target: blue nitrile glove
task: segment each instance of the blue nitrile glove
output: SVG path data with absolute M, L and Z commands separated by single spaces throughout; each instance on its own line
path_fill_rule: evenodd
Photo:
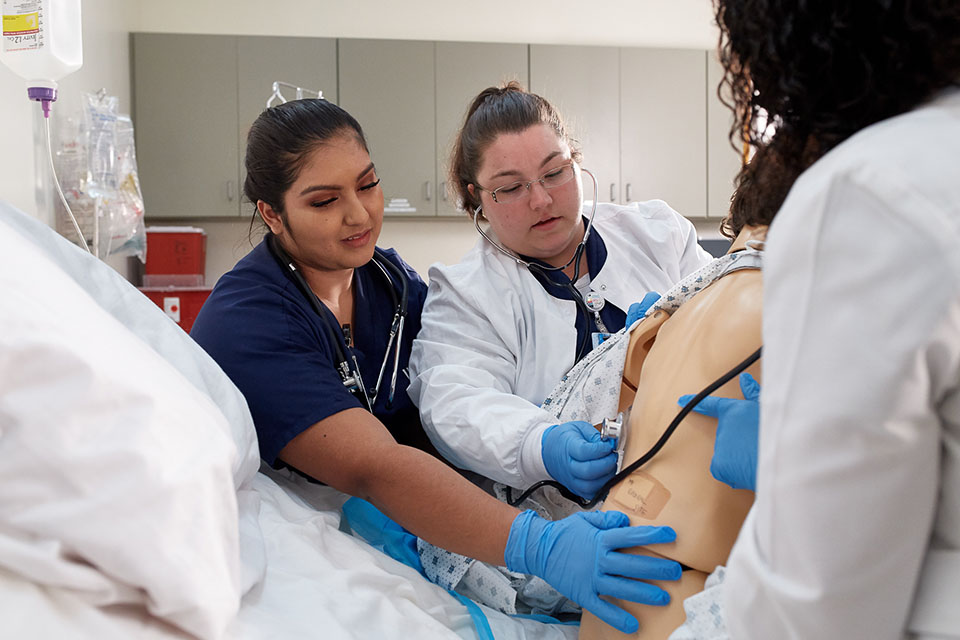
M 701 414 L 718 418 L 714 452 L 710 467 L 712 476 L 736 489 L 755 490 L 758 453 L 759 409 L 760 385 L 749 373 L 742 373 L 739 378 L 740 386 L 745 400 L 707 396 L 693 410 Z M 684 395 L 678 401 L 682 407 L 692 399 L 693 395 Z
M 372 504 L 360 498 L 352 497 L 342 505 L 342 513 L 352 531 L 371 545 L 397 560 L 415 569 L 426 577 L 417 547 L 417 537 L 403 528 L 384 514 Z
M 617 456 L 614 452 L 615 440 L 602 440 L 598 430 L 585 421 L 573 421 L 551 426 L 544 432 L 541 442 L 542 457 L 547 471 L 553 478 L 578 495 L 591 499 L 596 493 L 616 472 Z
M 659 293 L 651 291 L 644 295 L 643 299 L 639 302 L 631 304 L 627 312 L 626 317 L 625 327 L 629 328 L 636 321 L 644 317 L 646 313 L 661 297 Z
M 601 599 L 600 595 L 651 605 L 667 605 L 670 600 L 669 594 L 659 587 L 640 580 L 679 580 L 682 569 L 677 562 L 663 558 L 621 553 L 615 550 L 638 546 L 673 542 L 677 535 L 671 527 L 629 526 L 629 518 L 621 512 L 581 512 L 557 521 L 547 521 L 528 509 L 516 517 L 512 524 L 505 551 L 505 563 L 509 570 L 536 575 L 545 580 L 561 593 L 612 626 L 625 633 L 635 633 L 638 628 L 638 621 L 623 609 Z

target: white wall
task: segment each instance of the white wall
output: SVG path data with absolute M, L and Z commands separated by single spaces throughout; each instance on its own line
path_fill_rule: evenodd
M 474 243 L 477 236 L 470 220 L 465 216 L 461 219 L 448 218 L 428 221 L 391 218 L 385 218 L 378 246 L 385 248 L 396 248 L 402 257 L 426 280 L 429 265 L 437 262 L 452 264 L 458 262 L 463 255 Z M 250 234 L 250 218 L 246 217 L 241 221 L 182 221 L 182 223 L 203 228 L 207 233 L 206 263 L 207 285 L 213 285 L 218 277 L 231 268 L 263 235 L 257 228 Z M 175 224 L 167 220 L 154 223 L 160 225 Z
M 59 96 L 51 111 L 51 127 L 55 138 L 60 117 L 78 112 L 80 106 L 80 93 L 105 88 L 109 94 L 118 96 L 120 111 L 128 113 L 131 107 L 129 33 L 138 28 L 139 6 L 127 0 L 88 0 L 82 3 L 82 32 L 84 61 L 82 68 L 59 83 Z M 33 138 L 34 110 L 40 110 L 39 103 L 27 100 L 25 81 L 4 66 L 0 65 L 0 144 L 0 200 L 5 200 L 30 214 L 43 218 L 36 205 L 35 194 L 37 180 L 42 179 L 35 170 L 34 142 Z M 126 261 L 121 259 L 110 261 L 119 271 L 126 273 Z
M 86 0 L 82 5 L 83 45 L 84 62 L 81 69 L 60 82 L 58 102 L 54 103 L 51 115 L 51 128 L 57 127 L 57 118 L 80 109 L 80 92 L 106 88 L 110 94 L 119 97 L 121 111 L 130 112 L 130 83 L 129 32 L 138 28 L 139 6 L 127 0 Z M 4 66 L 0 66 L 0 139 L 0 199 L 6 200 L 23 210 L 35 215 L 34 187 L 35 181 L 33 131 L 33 110 L 39 110 L 39 103 L 27 101 L 25 82 Z
M 274 0 L 269 3 L 258 0 L 168 0 L 161 2 L 142 0 L 141 27 L 144 31 L 262 35 L 282 35 L 569 44 L 587 44 L 615 46 L 713 47 L 717 40 L 710 0 L 546 0 L 488 0 L 482 2 L 459 0 L 296 0 Z

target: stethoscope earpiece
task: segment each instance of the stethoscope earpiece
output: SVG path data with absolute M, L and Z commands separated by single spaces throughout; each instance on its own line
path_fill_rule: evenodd
M 563 271 L 577 260 L 577 268 L 579 264 L 579 258 L 590 234 L 597 209 L 598 199 L 598 181 L 592 172 L 581 167 L 579 171 L 587 173 L 591 178 L 593 183 L 593 196 L 591 212 L 584 233 L 573 258 L 564 265 L 559 267 L 535 265 L 545 271 Z M 472 217 L 476 228 L 480 235 L 500 252 L 514 260 L 518 263 L 528 268 L 533 264 L 512 251 L 506 248 L 492 238 L 481 228 L 479 220 L 483 213 L 482 205 L 478 205 L 474 210 Z

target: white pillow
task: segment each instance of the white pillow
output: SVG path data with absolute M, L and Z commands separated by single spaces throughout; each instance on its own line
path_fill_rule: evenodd
M 240 453 L 234 473 L 238 486 L 250 484 L 259 466 L 259 451 L 254 425 L 243 396 L 210 356 L 163 313 L 161 309 L 110 267 L 62 237 L 41 222 L 0 200 L 0 220 L 39 248 L 41 252 L 87 292 L 93 300 L 174 366 L 195 386 L 214 401 L 227 418 L 230 431 Z
M 242 591 L 235 472 L 249 464 L 231 437 L 231 426 L 214 403 L 171 364 L 98 305 L 76 282 L 7 223 L 12 214 L 8 208 L 0 220 L 0 488 L 0 566 L 44 586 L 67 589 L 94 605 L 141 604 L 152 614 L 201 638 L 220 638 L 238 609 Z

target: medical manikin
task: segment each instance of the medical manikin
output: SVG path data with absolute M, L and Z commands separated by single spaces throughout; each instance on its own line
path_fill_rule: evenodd
M 680 411 L 677 398 L 702 390 L 755 353 L 761 345 L 762 278 L 759 264 L 766 226 L 745 226 L 736 237 L 728 253 L 675 285 L 620 342 L 574 368 L 544 404 L 564 419 L 584 419 L 598 422 L 601 415 L 623 411 L 622 467 L 626 467 L 651 449 Z M 702 590 L 707 575 L 725 562 L 753 500 L 753 491 L 733 489 L 710 474 L 717 420 L 692 412 L 683 419 L 665 445 L 648 462 L 613 486 L 601 508 L 626 512 L 634 525 L 667 525 L 677 530 L 677 542 L 645 548 L 641 553 L 658 553 L 687 567 L 679 581 L 656 583 L 672 596 L 665 608 L 616 602 L 637 617 L 641 627 L 636 637 L 653 640 L 666 639 L 684 620 L 683 599 Z M 588 640 L 627 637 L 585 611 L 579 638 Z M 736 375 L 710 395 L 743 398 Z M 616 360 L 624 363 L 622 379 L 613 378 L 603 370 Z M 759 360 L 745 369 L 760 382 Z M 542 504 L 550 502 L 550 492 L 536 496 Z M 593 391 L 598 387 L 619 391 L 613 394 Z

